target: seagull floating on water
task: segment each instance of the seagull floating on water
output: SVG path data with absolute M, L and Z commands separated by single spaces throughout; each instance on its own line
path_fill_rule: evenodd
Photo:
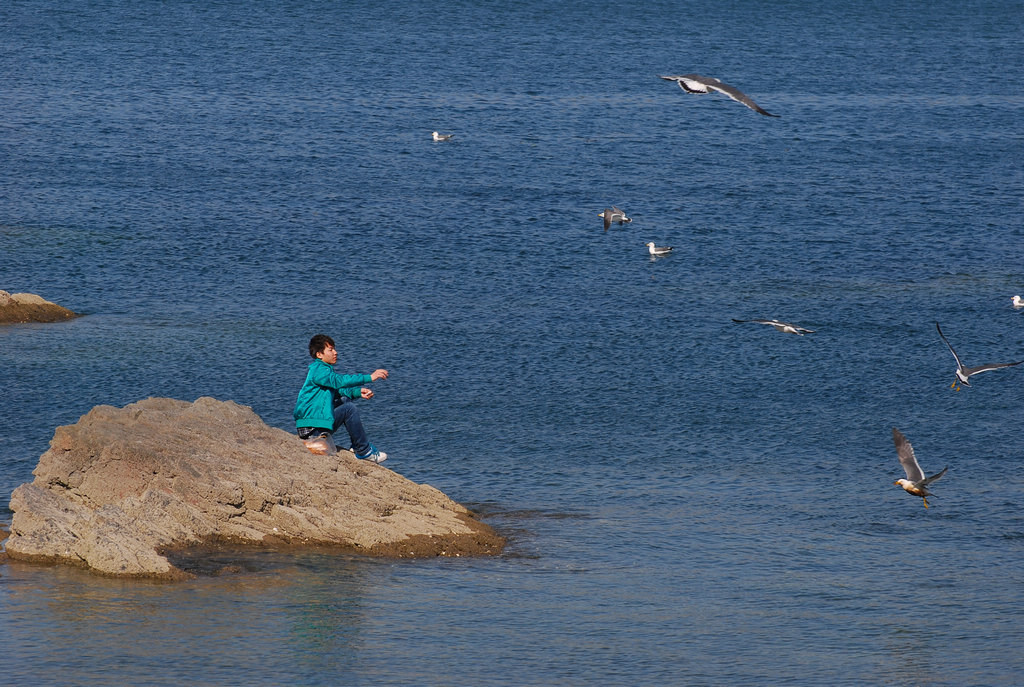
M 450 140 L 453 136 L 453 134 L 441 134 L 435 130 L 432 135 L 434 141 L 445 141 Z
M 606 208 L 601 214 L 600 212 L 598 216 L 603 218 L 605 231 L 607 231 L 612 222 L 617 222 L 620 226 L 624 223 L 628 223 L 633 222 L 631 218 L 627 217 L 625 212 L 613 205 L 611 209 Z
M 656 246 L 654 242 L 649 242 L 645 244 L 649 251 L 650 255 L 657 257 L 665 256 L 671 253 L 675 249 L 669 246 L 661 247 Z
M 1020 361 L 1009 363 L 988 364 L 975 367 L 965 367 L 960 360 L 957 354 L 944 335 L 936 321 L 936 327 L 940 336 L 945 343 L 956 360 L 957 368 L 955 372 L 956 378 L 950 387 L 959 390 L 958 382 L 964 385 L 970 386 L 969 378 L 974 375 L 982 372 L 1001 368 L 1015 366 L 1024 363 L 1024 361 Z
M 676 82 L 684 92 L 695 94 L 705 94 L 711 91 L 716 91 L 724 94 L 732 99 L 765 116 L 774 117 L 780 116 L 770 113 L 758 106 L 752 99 L 737 88 L 722 83 L 719 79 L 712 77 L 706 77 L 695 74 L 660 76 L 660 78 Z
M 908 493 L 922 498 L 926 508 L 928 508 L 927 497 L 933 494 L 927 490 L 927 485 L 943 476 L 948 471 L 948 466 L 938 473 L 927 478 L 918 463 L 910 443 L 898 429 L 893 428 L 893 438 L 899 461 L 907 475 L 905 479 L 897 479 L 894 484 L 900 486 Z
M 786 333 L 796 334 L 801 336 L 807 333 L 814 333 L 815 330 L 812 330 L 789 323 L 779 321 L 774 319 L 770 320 L 765 319 L 743 320 L 732 318 L 735 323 L 755 323 L 773 326 L 777 330 Z
M 1016 295 L 1011 298 L 1013 307 L 1018 309 L 1020 308 L 1024 308 L 1024 302 L 1019 295 Z

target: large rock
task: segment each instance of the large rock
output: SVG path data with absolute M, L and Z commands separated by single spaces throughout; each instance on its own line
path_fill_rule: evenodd
M 73 311 L 46 300 L 37 295 L 28 293 L 19 293 L 11 294 L 6 291 L 0 290 L 0 324 L 36 322 L 53 322 L 71 319 L 78 316 Z
M 463 507 L 432 487 L 414 483 L 380 465 L 355 459 L 349 450 L 330 455 L 314 455 L 292 434 L 268 426 L 248 407 L 204 397 L 192 403 L 171 399 L 151 398 L 119 408 L 98 405 L 73 425 L 59 427 L 34 472 L 35 480 L 15 488 L 10 501 L 14 514 L 6 547 L 10 559 L 74 564 L 108 575 L 177 578 L 188 576 L 167 557 L 175 552 L 210 544 L 297 545 L 331 545 L 371 555 L 416 556 L 495 554 L 501 551 L 505 541 Z

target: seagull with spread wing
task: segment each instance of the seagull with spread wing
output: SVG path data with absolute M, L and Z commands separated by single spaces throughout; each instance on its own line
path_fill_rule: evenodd
M 970 386 L 969 378 L 974 375 L 985 371 L 1014 366 L 1024 363 L 1024 361 L 1020 361 L 1009 363 L 999 363 L 982 365 L 974 367 L 967 367 L 963 365 L 957 354 L 947 340 L 937 322 L 936 327 L 940 336 L 945 343 L 956 360 L 957 368 L 955 372 L 956 378 L 950 387 L 959 390 L 958 382 L 964 385 Z
M 772 319 L 765 319 L 743 320 L 732 318 L 732 321 L 739 323 L 757 323 L 772 326 L 777 330 L 786 333 L 796 334 L 801 336 L 807 333 L 813 333 L 815 331 L 792 324 Z
M 606 208 L 601 214 L 600 212 L 598 216 L 603 218 L 604 226 L 604 231 L 608 230 L 612 222 L 617 222 L 620 226 L 624 223 L 629 223 L 633 221 L 622 210 L 613 205 L 610 209 Z
M 941 471 L 927 478 L 918 463 L 912 446 L 902 433 L 898 429 L 893 428 L 893 438 L 899 461 L 907 475 L 905 479 L 897 479 L 894 484 L 900 486 L 908 493 L 922 498 L 926 508 L 928 508 L 927 497 L 933 494 L 926 489 L 930 483 L 942 477 L 948 469 L 948 465 Z
M 693 94 L 704 94 L 714 91 L 719 92 L 761 114 L 770 117 L 778 117 L 779 115 L 771 114 L 759 106 L 748 96 L 738 89 L 723 83 L 719 79 L 712 77 L 706 77 L 696 74 L 660 76 L 660 78 L 676 82 L 683 91 Z

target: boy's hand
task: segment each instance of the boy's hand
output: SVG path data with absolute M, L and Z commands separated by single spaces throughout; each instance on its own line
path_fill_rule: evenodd
M 376 381 L 382 379 L 387 379 L 389 372 L 385 369 L 379 369 L 371 373 L 371 381 Z
M 371 389 L 363 387 L 361 390 L 361 397 L 364 399 L 370 399 L 375 395 Z

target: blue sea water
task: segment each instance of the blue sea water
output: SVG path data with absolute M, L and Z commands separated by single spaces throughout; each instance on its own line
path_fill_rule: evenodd
M 1024 359 L 1024 314 L 1009 305 L 1024 285 L 1024 2 L 592 2 L 162 2 L 6 0 L 0 13 L 0 290 L 34 292 L 86 315 L 64 324 L 0 326 L 0 495 L 27 481 L 56 426 L 73 423 L 96 404 L 124 405 L 149 396 L 234 399 L 286 430 L 313 332 L 338 339 L 341 371 L 391 370 L 362 411 L 372 440 L 392 456 L 385 466 L 471 506 L 511 540 L 499 558 L 396 561 L 310 554 L 245 555 L 244 573 L 169 584 L 104 579 L 76 570 L 9 563 L 0 568 L 2 675 L 13 684 L 548 685 L 645 684 L 1015 685 L 1024 674 L 1023 372 L 1018 368 L 978 376 L 971 387 L 952 391 L 954 361 L 934 329 L 937 320 L 968 365 Z M 893 425 L 905 432 L 928 473 L 949 465 L 929 509 L 891 484 L 901 473 L 890 438 Z M 659 74 L 717 75 L 781 117 L 765 118 L 720 95 L 689 96 Z M 785 318 L 817 331 L 800 338 L 731 319 Z M 615 203 L 635 220 L 604 233 L 598 213 Z M 643 244 L 675 245 L 672 256 L 651 260 Z M 432 142 L 431 130 L 456 134 L 448 143 Z

